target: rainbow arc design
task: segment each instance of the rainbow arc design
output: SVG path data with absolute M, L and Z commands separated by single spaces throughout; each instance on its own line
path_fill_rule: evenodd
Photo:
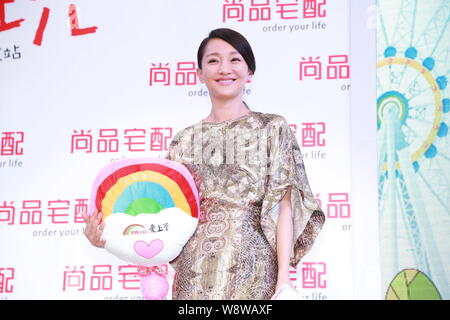
M 115 162 L 105 167 L 98 175 L 93 188 L 90 201 L 91 208 L 95 208 L 103 214 L 103 219 L 107 219 L 111 214 L 123 213 L 133 216 L 141 214 L 156 214 L 167 208 L 177 207 L 194 218 L 198 218 L 199 210 L 198 192 L 192 177 L 187 169 L 180 164 L 169 160 L 153 158 L 145 158 L 141 159 L 128 159 Z

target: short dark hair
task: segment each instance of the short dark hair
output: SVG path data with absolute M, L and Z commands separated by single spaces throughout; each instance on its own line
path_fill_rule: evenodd
M 204 50 L 209 40 L 214 39 L 220 39 L 226 42 L 236 49 L 242 56 L 246 62 L 253 75 L 256 69 L 256 64 L 254 55 L 251 47 L 249 43 L 245 37 L 238 32 L 231 29 L 225 28 L 220 28 L 211 31 L 208 36 L 201 43 L 198 49 L 197 56 L 198 68 L 202 69 L 201 62 L 204 54 Z

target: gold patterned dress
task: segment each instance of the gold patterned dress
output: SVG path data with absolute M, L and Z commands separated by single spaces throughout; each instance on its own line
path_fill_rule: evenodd
M 193 176 L 199 193 L 200 205 L 200 214 L 198 227 L 179 255 L 171 264 L 176 272 L 173 285 L 172 299 L 256 299 L 260 300 L 269 299 L 274 293 L 277 277 L 276 232 L 279 210 L 279 203 L 287 191 L 288 187 L 292 186 L 291 201 L 294 230 L 293 249 L 290 263 L 294 267 L 310 249 L 325 220 L 324 214 L 318 205 L 310 189 L 298 143 L 286 120 L 280 115 L 257 112 L 252 112 L 237 119 L 219 122 L 199 122 L 178 132 L 171 142 L 167 157 L 184 165 Z

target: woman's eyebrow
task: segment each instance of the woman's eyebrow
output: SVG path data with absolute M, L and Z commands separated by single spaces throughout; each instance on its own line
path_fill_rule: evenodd
M 210 54 L 205 55 L 205 59 L 206 58 L 210 56 L 216 55 L 220 55 L 218 53 L 214 52 L 212 53 L 208 53 Z
M 213 53 L 210 53 L 206 55 L 205 56 L 206 59 L 207 57 L 215 55 L 216 56 L 220 56 L 220 54 L 216 52 L 211 52 Z M 232 51 L 228 53 L 230 54 L 228 55 L 238 54 L 240 53 L 236 51 Z

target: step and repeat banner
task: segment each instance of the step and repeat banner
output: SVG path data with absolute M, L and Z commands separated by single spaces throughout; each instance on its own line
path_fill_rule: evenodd
M 241 32 L 250 42 L 256 55 L 257 72 L 244 91 L 244 99 L 252 110 L 280 114 L 287 119 L 301 146 L 313 190 L 328 219 L 315 247 L 291 273 L 291 278 L 305 299 L 352 299 L 351 224 L 354 213 L 351 209 L 349 146 L 349 101 L 350 79 L 349 48 L 349 1 L 259 0 L 133 1 L 129 2 L 72 0 L 68 1 L 0 1 L 0 86 L 1 90 L 0 233 L 0 297 L 6 299 L 141 299 L 137 267 L 117 259 L 103 250 L 92 247 L 83 234 L 84 223 L 80 212 L 87 207 L 92 184 L 97 173 L 104 165 L 117 159 L 143 157 L 164 157 L 176 132 L 206 117 L 211 109 L 207 89 L 196 78 L 196 53 L 201 40 L 213 29 L 225 26 Z
M 237 30 L 248 39 L 255 53 L 257 65 L 256 74 L 244 89 L 244 99 L 253 111 L 281 114 L 286 118 L 301 147 L 311 187 L 328 219 L 314 247 L 290 273 L 292 281 L 305 300 L 385 298 L 389 287 L 398 291 L 400 281 L 390 284 L 400 271 L 412 280 L 411 272 L 424 275 L 442 296 L 448 298 L 442 286 L 448 273 L 448 236 L 443 232 L 449 228 L 448 151 L 448 49 L 448 1 L 433 1 L 429 7 L 422 1 L 284 0 L 210 0 L 132 1 L 128 3 L 102 0 L 0 0 L 0 299 L 142 299 L 137 266 L 121 261 L 103 250 L 91 246 L 83 234 L 84 224 L 81 213 L 88 205 L 92 185 L 99 170 L 110 162 L 124 158 L 165 157 L 170 142 L 178 131 L 206 117 L 211 109 L 208 92 L 196 77 L 196 52 L 201 41 L 213 28 L 226 27 Z M 350 51 L 350 27 L 358 25 L 360 42 L 375 43 L 375 27 L 378 35 L 377 57 L 371 45 L 360 47 L 361 69 L 353 70 Z M 350 78 L 358 74 L 358 91 L 370 93 L 360 96 L 357 105 L 351 104 Z M 350 14 L 357 2 L 360 10 L 357 15 Z M 379 253 L 379 243 L 390 251 Z M 409 31 L 407 23 L 412 23 L 414 32 Z M 442 24 L 433 23 L 438 15 Z M 380 141 L 377 158 L 376 138 Z

